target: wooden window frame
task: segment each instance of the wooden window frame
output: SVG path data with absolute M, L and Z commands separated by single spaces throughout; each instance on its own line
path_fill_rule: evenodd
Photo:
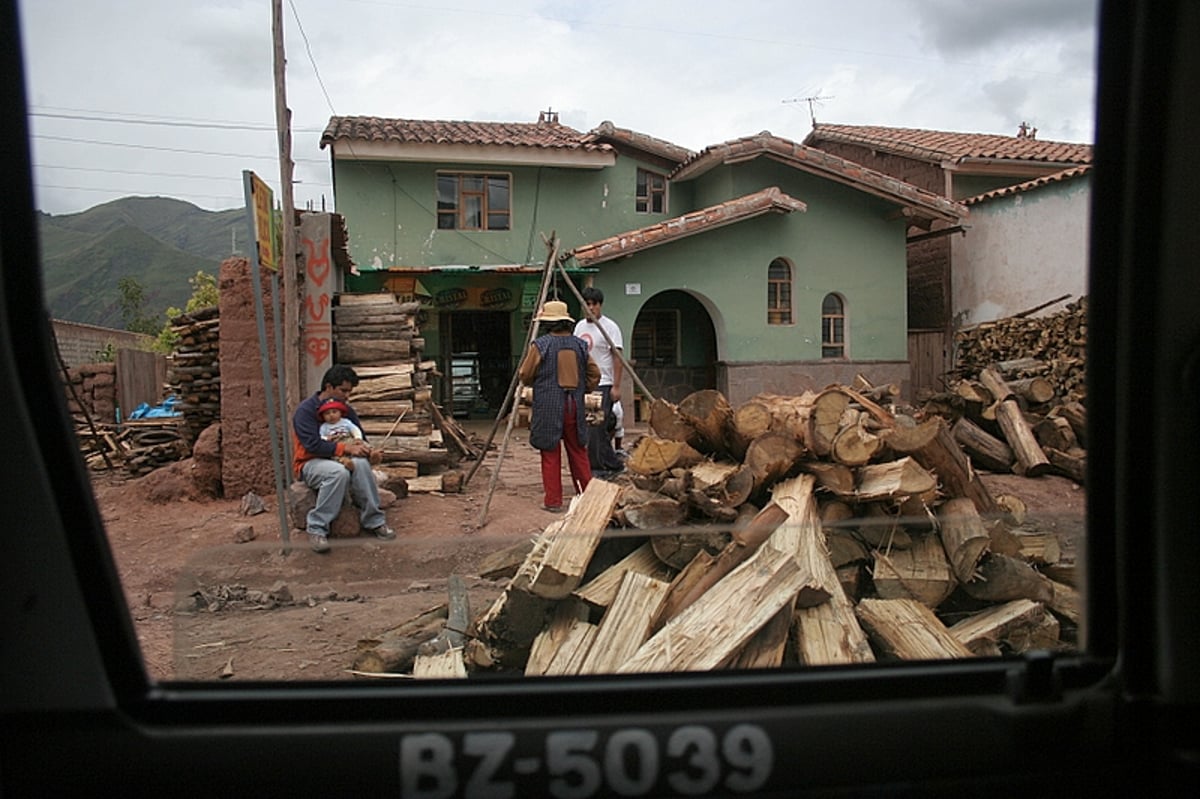
M 510 231 L 512 227 L 512 175 L 508 173 L 464 172 L 437 172 L 435 186 L 436 224 L 438 230 L 454 230 L 480 232 Z M 491 185 L 502 181 L 506 202 L 503 206 L 494 199 L 493 189 L 501 187 Z M 453 202 L 444 196 L 443 187 L 452 180 Z M 480 186 L 472 186 L 470 182 L 480 182 Z
M 768 267 L 767 292 L 767 322 L 769 326 L 789 325 L 793 324 L 793 310 L 792 306 L 793 288 L 793 267 L 786 259 L 778 258 L 772 261 Z M 776 267 L 780 267 L 786 270 L 786 277 L 776 274 Z
M 680 314 L 678 309 L 643 309 L 639 314 L 631 335 L 631 353 L 634 360 L 640 367 L 667 367 L 680 365 Z
M 845 300 L 839 293 L 832 292 L 823 297 L 822 304 L 821 329 L 822 333 L 822 359 L 837 360 L 843 360 L 848 357 L 847 334 L 848 328 L 845 310 Z M 834 313 L 827 309 L 826 305 L 832 297 L 838 304 L 838 311 Z
M 667 188 L 668 182 L 665 175 L 639 167 L 637 171 L 635 212 L 640 213 L 666 213 L 668 208 L 667 201 Z

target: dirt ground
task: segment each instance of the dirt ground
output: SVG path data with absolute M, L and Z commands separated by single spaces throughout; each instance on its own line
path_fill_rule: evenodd
M 478 564 L 486 555 L 539 534 L 556 516 L 542 510 L 538 458 L 522 429 L 514 429 L 492 490 L 505 427 L 501 425 L 492 448 L 462 494 L 409 494 L 385 510 L 397 540 L 383 543 L 366 537 L 333 539 L 332 553 L 314 554 L 303 536 L 283 546 L 275 497 L 264 497 L 266 512 L 243 516 L 241 497 L 212 500 L 175 499 L 156 503 L 148 498 L 161 492 L 162 475 L 124 480 L 100 473 L 92 481 L 150 676 L 157 680 L 361 680 L 350 672 L 358 644 L 445 602 L 448 577 L 459 574 L 468 589 L 472 618 L 487 609 L 505 583 L 476 577 Z M 1050 476 L 1035 479 L 986 474 L 982 477 L 993 494 L 1014 494 L 1028 506 L 1030 519 L 1043 528 L 1058 532 L 1069 554 L 1083 541 L 1085 491 L 1067 479 Z M 464 423 L 481 446 L 494 424 L 489 420 Z M 627 446 L 647 430 L 629 425 Z

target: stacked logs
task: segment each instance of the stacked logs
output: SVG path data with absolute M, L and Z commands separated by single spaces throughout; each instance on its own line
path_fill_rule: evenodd
M 178 337 L 178 341 L 167 361 L 167 392 L 180 398 L 175 408 L 183 414 L 188 445 L 194 442 L 203 431 L 220 419 L 220 401 L 221 391 L 219 351 L 220 347 L 219 310 L 217 305 L 181 314 L 170 321 L 172 330 Z
M 695 392 L 677 406 L 659 399 L 650 413 L 653 433 L 638 440 L 630 457 L 628 482 L 593 480 L 562 517 L 528 545 L 500 597 L 474 621 L 472 636 L 460 650 L 461 674 L 494 670 L 535 675 L 754 668 L 872 662 L 877 659 L 959 658 L 1068 646 L 1079 617 L 1079 601 L 1052 535 L 1023 525 L 978 479 L 941 416 L 907 416 L 847 386 L 796 396 L 759 395 L 735 410 L 717 391 Z M 612 525 L 628 528 L 613 536 Z
M 475 457 L 464 431 L 442 415 L 432 400 L 431 380 L 437 373 L 436 362 L 422 359 L 425 343 L 418 326 L 419 302 L 400 302 L 392 292 L 344 293 L 338 295 L 333 309 L 336 361 L 353 367 L 361 380 L 351 399 L 365 433 L 375 447 L 382 450 L 382 468 L 391 483 L 404 481 L 406 491 L 457 491 L 462 478 L 454 467 L 461 456 Z
M 170 463 L 187 458 L 190 454 L 190 447 L 186 440 L 187 422 L 185 418 L 160 418 L 162 419 L 131 420 L 126 422 L 118 438 L 121 446 L 121 454 L 125 469 L 133 477 L 141 476 Z
M 1056 396 L 1066 401 L 1086 402 L 1087 296 L 1069 304 L 1063 311 L 1040 317 L 1031 317 L 1020 314 L 962 329 L 955 334 L 956 345 L 954 378 L 963 379 L 972 377 L 984 368 L 1000 362 L 1013 362 L 1031 358 L 1033 365 L 1013 377 L 1020 378 L 1040 377 L 1049 382 Z

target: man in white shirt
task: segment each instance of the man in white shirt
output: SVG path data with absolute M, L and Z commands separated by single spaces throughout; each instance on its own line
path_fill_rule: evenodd
M 588 343 L 589 353 L 600 369 L 601 375 L 599 387 L 603 400 L 602 408 L 604 421 L 602 426 L 589 429 L 588 442 L 589 459 L 593 473 L 601 477 L 621 472 L 624 468 L 624 462 L 613 449 L 611 437 L 616 425 L 615 415 L 612 409 L 613 403 L 621 400 L 620 389 L 623 373 L 623 362 L 618 354 L 623 349 L 623 338 L 619 327 L 613 320 L 602 315 L 603 291 L 594 287 L 586 287 L 581 292 L 587 311 L 575 326 L 574 335 Z

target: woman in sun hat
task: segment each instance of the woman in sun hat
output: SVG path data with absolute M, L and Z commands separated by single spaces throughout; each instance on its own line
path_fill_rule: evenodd
M 572 333 L 575 321 L 569 314 L 566 302 L 552 300 L 545 303 L 533 323 L 542 325 L 543 334 L 534 340 L 519 367 L 518 376 L 522 384 L 533 388 L 530 434 L 530 444 L 540 451 L 545 510 L 560 512 L 563 505 L 561 446 L 566 448 L 569 469 L 576 494 L 582 493 L 592 478 L 586 446 L 587 434 L 584 395 L 597 387 L 600 379 L 600 369 L 589 355 L 587 344 Z

